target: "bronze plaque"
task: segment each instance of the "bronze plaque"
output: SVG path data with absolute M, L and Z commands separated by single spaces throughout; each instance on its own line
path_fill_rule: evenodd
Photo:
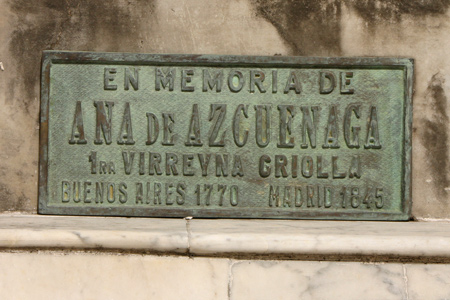
M 43 55 L 41 102 L 39 212 L 45 214 L 125 216 L 245 218 L 330 219 L 353 220 L 409 220 L 411 204 L 411 140 L 413 61 L 409 59 L 389 58 L 343 58 L 171 55 L 45 51 Z

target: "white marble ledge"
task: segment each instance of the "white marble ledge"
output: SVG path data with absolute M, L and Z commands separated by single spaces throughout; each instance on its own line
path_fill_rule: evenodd
M 450 222 L 365 222 L 281 220 L 225 220 L 141 218 L 89 217 L 22 215 L 0 215 L 0 248 L 5 249 L 30 248 L 87 249 L 120 249 L 134 251 L 157 252 L 202 255 L 225 255 L 237 254 L 260 255 L 332 255 L 430 257 L 443 257 L 450 258 Z
M 157 252 L 168 252 L 185 253 L 187 250 L 188 238 L 185 219 L 164 219 L 122 218 L 55 216 L 25 215 L 0 215 L 0 248 L 64 248 L 87 249 L 113 249 L 136 250 L 147 250 Z

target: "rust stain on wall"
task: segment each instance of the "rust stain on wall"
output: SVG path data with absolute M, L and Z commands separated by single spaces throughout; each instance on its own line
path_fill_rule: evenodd
M 428 151 L 427 157 L 433 178 L 437 198 L 443 203 L 447 202 L 448 191 L 445 189 L 450 187 L 450 175 L 447 170 L 450 166 L 449 148 L 448 141 L 449 135 L 448 131 L 449 123 L 449 118 L 447 110 L 447 97 L 443 88 L 444 80 L 442 76 L 438 73 L 431 78 L 426 91 L 426 104 L 432 109 L 433 113 L 431 117 L 427 119 L 423 119 L 423 133 L 421 137 L 422 144 Z

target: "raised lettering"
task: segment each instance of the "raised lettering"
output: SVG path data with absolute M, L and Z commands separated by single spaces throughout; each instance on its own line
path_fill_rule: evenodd
M 132 123 L 131 118 L 130 106 L 129 102 L 126 102 L 124 111 L 122 124 L 121 129 L 117 143 L 120 144 L 132 145 L 136 143 L 133 139 Z
M 157 139 L 159 135 L 159 123 L 157 117 L 152 113 L 146 113 L 147 118 L 148 122 L 147 137 L 146 145 L 151 145 L 156 142 Z
M 79 203 L 81 200 L 81 182 L 74 182 L 73 187 L 73 200 L 75 203 Z
M 177 185 L 177 194 L 176 201 L 178 205 L 182 205 L 185 203 L 186 195 L 186 184 L 182 182 Z
M 101 133 L 103 130 L 103 134 L 106 144 L 111 144 L 112 141 L 111 136 L 111 128 L 112 108 L 115 104 L 112 102 L 94 101 L 94 105 L 96 108 L 96 138 L 94 142 L 96 144 L 101 144 L 104 142 L 101 138 Z M 107 116 L 104 108 L 105 102 L 108 109 L 108 114 Z
M 304 156 L 302 160 L 302 173 L 303 177 L 308 178 L 312 177 L 313 173 L 313 168 L 314 168 L 313 164 L 313 160 L 312 157 L 308 156 Z
M 70 200 L 70 194 L 71 190 L 70 183 L 67 181 L 62 181 L 62 202 L 65 203 L 69 202 Z
M 135 203 L 138 204 L 143 204 L 143 184 L 139 182 L 137 183 L 136 184 L 136 199 Z
M 72 133 L 71 138 L 69 141 L 69 144 L 86 144 L 87 142 L 85 138 L 83 120 L 81 101 L 77 101 L 75 111 L 72 129 Z
M 207 92 L 208 91 L 208 87 L 212 90 L 215 85 L 216 89 L 216 92 L 221 92 L 221 90 L 223 83 L 223 71 L 217 71 L 212 78 L 207 69 L 204 69 L 203 72 L 203 89 L 202 87 L 203 92 Z
M 149 169 L 149 175 L 153 175 L 156 173 L 157 175 L 161 175 L 162 173 L 160 165 L 161 161 L 161 155 L 158 153 L 154 153 L 150 152 Z
M 113 82 L 116 74 L 117 73 L 117 69 L 115 68 L 104 68 L 104 90 L 117 90 L 117 85 L 113 84 L 110 83 Z
M 288 162 L 286 156 L 284 155 L 276 155 L 275 158 L 275 177 L 282 177 L 280 176 L 286 177 L 288 176 L 287 169 L 286 167 Z
M 140 156 L 139 161 L 139 173 L 140 175 L 144 175 L 145 173 L 145 154 L 147 153 L 143 152 L 140 152 L 139 155 Z
M 267 155 L 263 155 L 260 157 L 259 164 L 259 172 L 260 176 L 264 178 L 269 176 L 271 173 L 271 169 L 269 163 L 271 162 L 271 158 Z
M 327 186 L 325 186 L 324 189 L 324 207 L 326 208 L 330 208 L 332 204 L 333 200 L 333 191 L 331 187 Z
M 181 91 L 186 92 L 193 92 L 194 90 L 194 86 L 187 86 L 187 83 L 190 83 L 192 80 L 192 76 L 194 75 L 194 71 L 191 69 L 187 69 L 189 70 L 182 70 L 181 87 Z
M 174 68 L 170 68 L 166 73 L 160 68 L 156 68 L 155 71 L 155 90 L 160 92 L 161 86 L 161 84 L 164 90 L 168 84 L 169 88 L 169 91 L 173 91 L 174 88 L 175 70 Z
M 306 192 L 307 198 L 307 207 L 315 207 L 314 198 L 316 197 L 314 197 L 316 193 L 315 192 L 315 186 L 309 185 L 307 187 L 307 194 Z
M 174 133 L 173 135 L 174 129 L 174 115 L 171 113 L 164 113 L 162 114 L 163 118 L 163 140 L 162 145 L 174 145 Z
M 125 174 L 129 175 L 131 172 L 132 167 L 134 158 L 135 152 L 129 151 L 130 152 L 124 151 L 122 153 L 124 164 L 124 168 Z
M 240 176 L 240 177 L 244 176 L 243 164 L 242 163 L 240 155 L 234 155 L 234 161 L 232 171 L 232 175 L 233 177 Z
M 291 207 L 292 203 L 291 202 L 291 187 L 289 186 L 285 186 L 284 189 L 283 206 L 284 207 Z
M 276 190 L 271 184 L 269 194 L 269 206 L 272 207 L 276 206 L 277 207 L 281 206 L 281 201 L 279 193 L 279 186 L 276 187 Z
M 119 185 L 119 202 L 123 204 L 127 202 L 128 201 L 127 184 L 122 182 Z
M 107 183 L 106 187 L 107 193 L 106 200 L 107 198 L 108 203 L 114 203 L 115 201 L 115 196 L 116 192 L 115 185 L 114 183 Z
M 157 182 L 155 182 L 154 185 L 154 204 L 162 204 L 161 193 L 162 188 L 161 187 L 161 183 Z
M 86 181 L 85 183 L 84 181 L 84 194 L 83 192 L 84 198 L 83 196 L 84 201 L 82 202 L 87 203 L 91 203 L 92 198 L 89 198 L 91 190 L 90 189 L 91 183 L 90 181 Z
M 349 88 L 350 83 L 351 85 L 351 80 L 353 77 L 353 72 L 340 72 L 340 93 L 343 94 L 353 94 L 355 89 Z
M 377 110 L 376 106 L 371 106 L 370 111 L 370 117 L 368 122 L 367 131 L 366 142 L 364 146 L 364 148 L 369 149 L 381 149 L 382 146 L 381 146 L 379 138 L 379 133 L 377 115 Z
M 340 148 L 338 141 L 338 137 L 339 131 L 337 116 L 337 106 L 333 104 L 330 108 L 327 126 L 324 145 L 321 147 L 326 148 Z
M 235 143 L 238 147 L 242 147 L 246 144 L 248 137 L 249 130 L 242 130 L 241 125 L 240 127 L 241 122 L 240 121 L 241 111 L 245 118 L 248 118 L 248 105 L 240 104 L 239 104 L 235 112 L 233 120 L 233 135 Z
M 191 119 L 189 129 L 187 136 L 187 139 L 185 143 L 186 146 L 202 146 L 203 144 L 201 140 L 200 125 L 200 121 L 198 108 L 198 104 L 193 104 Z
M 265 76 L 264 72 L 255 70 L 251 70 L 250 73 L 250 92 L 253 93 L 255 92 L 255 87 L 256 85 L 261 93 L 265 93 L 266 91 L 263 85 L 264 79 L 265 81 Z
M 129 86 L 130 84 L 132 85 L 134 90 L 137 91 L 139 88 L 139 69 L 137 68 L 130 68 L 126 67 L 125 69 L 124 78 L 124 88 L 125 90 L 129 90 Z
M 166 205 L 173 205 L 174 203 L 174 202 L 170 197 L 173 193 L 172 188 L 174 187 L 173 184 L 174 183 L 166 183 L 165 185 L 165 189 L 166 199 L 165 201 Z
M 224 155 L 216 154 L 215 158 L 216 160 L 216 175 L 217 177 L 224 176 L 224 177 L 228 176 L 228 154 L 222 154 Z
M 320 74 L 319 78 L 320 94 L 328 94 L 332 92 L 336 86 L 336 79 L 333 73 L 331 72 L 325 71 L 321 71 Z M 326 81 L 328 81 L 328 84 L 326 84 Z
M 207 176 L 208 165 L 209 165 L 211 154 L 206 154 L 206 156 L 205 156 L 202 154 L 198 154 L 198 159 L 199 157 L 200 164 L 202 171 L 202 176 Z
M 334 179 L 345 178 L 346 176 L 346 172 L 339 172 L 338 167 L 337 160 L 338 162 L 338 156 L 332 156 L 332 169 L 333 177 Z
M 278 73 L 277 70 L 272 70 L 272 93 L 277 93 L 277 89 L 278 81 L 277 82 L 278 75 L 277 77 Z
M 175 176 L 179 174 L 178 173 L 176 166 L 178 159 L 177 155 L 173 153 L 166 153 L 166 175 L 171 175 L 171 174 Z
M 349 105 L 348 105 L 345 112 L 344 121 L 344 138 L 346 143 L 349 148 L 359 148 L 359 135 L 360 127 L 358 126 L 352 126 L 351 128 L 351 121 L 352 113 L 353 111 L 355 115 L 358 120 L 360 117 L 360 104 L 351 104 Z M 351 134 L 352 132 L 353 136 L 352 138 Z
M 237 93 L 238 92 L 242 89 L 245 83 L 245 79 L 243 76 L 242 72 L 238 71 L 232 71 L 229 73 L 228 80 L 228 86 L 231 92 Z
M 236 185 L 232 185 L 230 188 L 230 204 L 233 206 L 237 206 L 239 201 L 239 190 L 237 186 Z
M 297 78 L 296 73 L 293 71 L 291 71 L 287 81 L 286 84 L 284 91 L 285 94 L 289 93 L 290 90 L 295 90 L 295 92 L 296 94 L 300 94 L 301 90 L 301 85 Z
M 293 178 L 297 178 L 298 166 L 298 156 L 296 155 L 292 155 L 291 170 L 291 175 Z
M 279 143 L 276 145 L 280 148 L 294 148 L 294 137 L 290 136 L 292 133 L 292 120 L 295 115 L 294 109 L 294 105 L 278 105 L 278 109 L 280 112 L 279 135 Z
M 91 151 L 91 153 L 89 157 L 89 162 L 91 162 L 91 174 L 96 174 L 97 172 L 97 162 L 96 158 L 97 156 L 97 152 L 95 151 Z
M 225 185 L 219 184 L 218 187 L 218 192 L 220 192 L 219 206 L 223 206 L 224 195 L 227 188 L 227 186 Z
M 216 141 L 219 134 L 219 131 L 223 122 L 225 118 L 227 105 L 225 104 L 211 104 L 210 109 L 209 121 L 212 121 L 211 130 L 210 128 L 209 137 L 209 146 L 217 146 L 221 147 L 225 146 L 225 137 L 226 131 L 223 132 L 219 141 Z
M 256 134 L 255 136 L 257 145 L 260 147 L 265 147 L 269 144 L 271 135 L 270 132 L 271 107 L 271 106 L 272 105 L 255 105 L 254 107 L 256 111 Z M 265 112 L 265 114 L 262 113 L 263 109 Z M 263 133 L 264 130 L 264 135 Z
M 194 155 L 192 154 L 184 154 L 183 157 L 183 175 L 186 176 L 192 176 L 194 175 L 194 171 L 192 168 L 193 161 L 194 159 Z
M 358 155 L 353 155 L 350 166 L 349 173 L 349 178 L 351 178 L 356 177 L 354 178 L 359 178 L 361 177 L 360 162 L 360 156 Z
M 319 120 L 319 115 L 320 107 L 316 106 L 313 106 L 310 108 L 306 106 L 302 106 L 301 108 L 303 116 L 302 123 L 302 141 L 301 148 L 308 148 L 307 137 L 309 138 L 310 144 L 312 148 L 316 148 L 316 132 L 317 124 Z M 309 111 L 310 109 L 312 113 L 312 119 Z
M 317 156 L 317 178 L 328 178 L 328 176 L 329 176 L 327 172 L 323 172 L 323 167 L 322 156 Z

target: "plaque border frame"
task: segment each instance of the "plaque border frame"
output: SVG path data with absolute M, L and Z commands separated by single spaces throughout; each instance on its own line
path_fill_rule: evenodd
M 144 217 L 185 217 L 190 216 L 198 218 L 240 218 L 263 219 L 294 219 L 339 220 L 396 221 L 407 221 L 411 218 L 412 194 L 411 184 L 412 156 L 412 104 L 414 73 L 414 60 L 410 58 L 368 57 L 335 57 L 267 56 L 209 55 L 181 54 L 152 54 L 100 52 L 84 52 L 45 50 L 42 55 L 40 109 L 38 209 L 38 214 L 63 215 L 99 216 Z M 210 66 L 270 67 L 317 68 L 323 65 L 326 68 L 365 68 L 402 69 L 405 75 L 404 85 L 405 90 L 404 103 L 404 131 L 402 172 L 403 176 L 402 189 L 402 208 L 400 212 L 343 212 L 289 211 L 283 212 L 277 211 L 273 208 L 258 208 L 256 214 L 253 208 L 237 210 L 233 208 L 209 209 L 198 209 L 174 208 L 166 209 L 159 207 L 155 210 L 152 206 L 139 208 L 113 207 L 57 207 L 48 205 L 48 134 L 50 70 L 53 64 L 71 64 L 69 63 L 86 64 L 111 64 L 177 66 L 195 66 L 199 65 Z

